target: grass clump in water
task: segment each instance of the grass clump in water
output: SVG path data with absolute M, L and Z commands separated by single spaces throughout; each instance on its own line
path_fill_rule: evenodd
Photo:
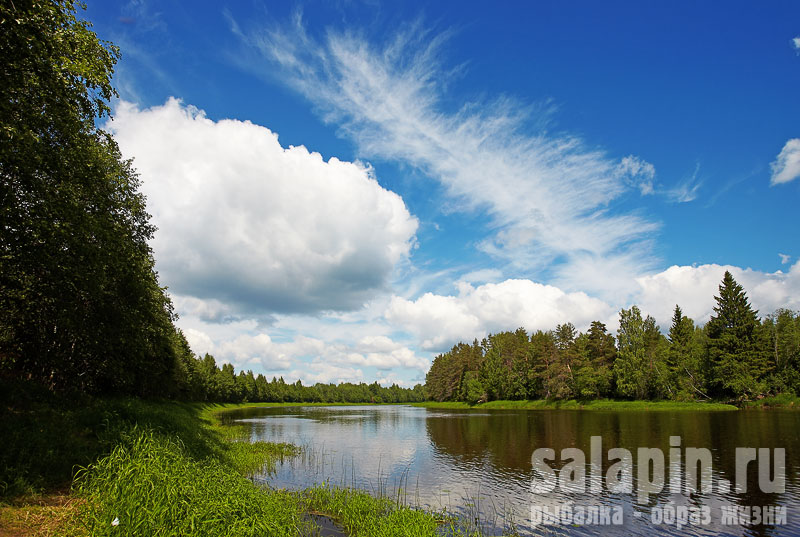
M 272 443 L 260 441 L 255 442 L 235 441 L 229 443 L 225 452 L 222 456 L 224 462 L 241 474 L 246 475 L 252 475 L 258 473 L 268 473 L 272 472 L 277 462 L 282 462 L 284 458 L 294 456 L 300 451 L 298 447 L 285 443 Z
M 221 411 L 217 408 L 213 407 L 204 410 L 200 415 L 200 419 L 208 424 L 205 428 L 214 432 L 220 438 L 222 448 L 216 452 L 216 456 L 242 474 L 248 475 L 271 472 L 277 462 L 282 462 L 284 458 L 296 455 L 301 451 L 298 447 L 288 443 L 278 443 L 258 441 L 251 442 L 249 435 L 250 431 L 248 427 L 240 423 L 232 423 L 224 424 L 220 418 Z
M 310 512 L 323 514 L 331 517 L 343 527 L 350 537 L 440 537 L 444 535 L 469 535 L 457 527 L 456 519 L 402 505 L 388 497 L 376 498 L 365 491 L 354 489 L 327 487 L 323 485 L 310 488 L 305 491 L 305 499 Z
M 134 428 L 110 454 L 78 473 L 74 489 L 87 500 L 81 518 L 86 532 L 92 536 L 232 536 L 295 536 L 305 533 L 302 502 L 297 496 L 287 492 L 261 490 L 229 464 L 212 457 L 199 459 L 191 458 L 182 442 L 174 437 L 164 436 L 147 429 Z

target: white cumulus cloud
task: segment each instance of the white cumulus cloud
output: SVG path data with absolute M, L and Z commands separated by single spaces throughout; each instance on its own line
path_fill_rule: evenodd
M 596 320 L 605 323 L 610 331 L 617 330 L 619 310 L 637 304 L 645 314 L 652 315 L 663 329 L 668 329 L 675 305 L 680 305 L 684 313 L 700 324 L 707 322 L 716 304 L 714 297 L 726 269 L 743 286 L 754 308 L 764 317 L 779 308 L 800 309 L 800 262 L 796 262 L 788 272 L 779 271 L 772 273 L 726 265 L 673 266 L 663 271 L 629 280 L 630 291 L 615 301 L 604 301 L 579 292 L 568 293 L 557 287 L 526 280 L 510 280 L 475 287 L 462 281 L 458 285 L 458 294 L 449 296 L 427 293 L 414 300 L 394 296 L 386 312 L 387 320 L 415 335 L 420 348 L 440 353 L 459 341 L 468 342 L 494 332 L 524 327 L 529 331 L 554 329 L 559 323 L 572 322 L 580 330 L 586 330 L 591 322 Z
M 346 382 L 359 383 L 365 381 L 364 373 L 360 368 L 346 367 L 320 362 L 314 364 L 311 370 L 301 369 L 294 370 L 289 373 L 288 378 L 301 380 L 305 386 L 312 385 L 318 383 L 339 383 Z
M 791 181 L 800 177 L 800 137 L 788 140 L 771 166 L 772 171 L 771 180 L 771 185 L 786 183 Z
M 174 294 L 187 297 L 187 306 L 198 310 L 198 316 L 216 320 L 238 312 L 313 312 L 355 309 L 384 288 L 395 265 L 408 257 L 418 224 L 398 195 L 379 186 L 369 166 L 331 158 L 327 161 L 304 147 L 281 147 L 276 133 L 247 121 L 208 119 L 202 111 L 171 98 L 164 105 L 143 110 L 123 101 L 107 128 L 112 132 L 126 158 L 133 158 L 154 223 L 160 228 L 152 244 L 162 280 Z
M 269 334 L 261 332 L 241 333 L 241 329 L 214 336 L 196 328 L 185 328 L 184 333 L 193 351 L 200 355 L 210 353 L 220 362 L 232 363 L 239 369 L 251 369 L 271 371 L 299 371 L 302 365 L 313 371 L 319 363 L 344 368 L 373 368 L 379 371 L 390 371 L 405 370 L 423 376 L 430 366 L 430 361 L 408 347 L 385 336 L 365 336 L 354 342 L 342 341 L 327 342 L 319 338 L 296 334 L 284 341 L 275 341 Z
M 529 331 L 554 329 L 559 323 L 572 322 L 580 330 L 586 330 L 592 321 L 602 321 L 612 333 L 617 330 L 619 310 L 637 303 L 644 313 L 654 316 L 664 331 L 668 330 L 675 304 L 680 305 L 684 313 L 702 325 L 709 320 L 725 270 L 729 270 L 746 291 L 752 305 L 762 317 L 782 307 L 800 310 L 800 260 L 786 271 L 766 272 L 726 265 L 673 266 L 661 271 L 629 280 L 630 291 L 613 301 L 605 301 L 580 292 L 566 292 L 560 288 L 523 279 L 514 279 L 479 285 L 460 280 L 453 295 L 426 293 L 414 299 L 395 296 L 386 302 L 381 316 L 370 320 L 354 313 L 330 325 L 330 320 L 281 316 L 275 325 L 284 333 L 287 329 L 295 333 L 282 335 L 279 341 L 250 322 L 201 324 L 199 328 L 183 328 L 193 350 L 200 354 L 210 352 L 221 362 L 231 362 L 239 369 L 259 369 L 279 374 L 292 381 L 301 378 L 304 382 L 353 381 L 381 378 L 383 384 L 390 379 L 422 379 L 430 366 L 431 353 L 446 351 L 457 341 L 470 342 L 491 333 L 524 327 Z
M 607 303 L 580 292 L 567 293 L 556 287 L 527 280 L 512 279 L 497 283 L 489 283 L 476 287 L 464 282 L 458 284 L 458 295 L 446 296 L 427 293 L 415 300 L 394 297 L 386 313 L 386 318 L 416 335 L 422 348 L 437 351 L 445 350 L 458 341 L 470 341 L 501 330 L 513 330 L 521 326 L 530 331 L 539 329 L 548 330 L 555 328 L 558 323 L 571 322 L 584 330 L 592 320 L 604 320 L 614 316 L 614 310 Z
M 790 268 L 788 274 L 781 271 L 770 273 L 727 265 L 708 264 L 696 266 L 673 266 L 661 272 L 636 279 L 640 288 L 637 298 L 642 310 L 654 316 L 662 327 L 668 327 L 676 304 L 680 306 L 685 314 L 701 324 L 708 321 L 716 304 L 714 296 L 718 295 L 718 288 L 726 270 L 731 272 L 738 283 L 742 285 L 751 303 L 761 316 L 769 314 L 779 308 L 800 309 L 800 261 Z

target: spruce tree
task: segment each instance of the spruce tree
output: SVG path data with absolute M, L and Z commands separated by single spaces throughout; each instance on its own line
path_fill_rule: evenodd
M 669 333 L 669 349 L 667 355 L 667 363 L 669 388 L 672 397 L 683 400 L 700 398 L 704 399 L 708 398 L 705 391 L 705 355 L 702 330 L 697 328 L 692 319 L 684 315 L 680 307 L 676 304 Z
M 719 295 L 715 297 L 717 304 L 707 326 L 709 356 L 718 395 L 746 398 L 759 396 L 767 390 L 764 379 L 769 369 L 768 358 L 756 343 L 757 328 L 760 324 L 756 311 L 751 306 L 742 286 L 736 282 L 730 272 L 726 271 L 719 289 Z

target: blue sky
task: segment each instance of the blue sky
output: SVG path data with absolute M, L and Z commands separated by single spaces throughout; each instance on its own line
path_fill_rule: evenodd
M 581 330 L 596 318 L 614 330 L 618 309 L 636 303 L 665 326 L 676 302 L 700 323 L 708 319 L 721 273 L 731 269 L 764 315 L 782 306 L 800 309 L 800 247 L 795 216 L 800 191 L 800 7 L 795 2 L 745 3 L 538 2 L 491 5 L 484 2 L 103 2 L 89 2 L 87 16 L 98 35 L 123 49 L 115 80 L 121 96 L 108 127 L 139 172 L 158 233 L 153 243 L 162 283 L 169 287 L 192 348 L 244 368 L 306 382 L 343 380 L 411 384 L 422 380 L 431 358 L 454 343 L 508 328 L 549 329 L 569 320 Z

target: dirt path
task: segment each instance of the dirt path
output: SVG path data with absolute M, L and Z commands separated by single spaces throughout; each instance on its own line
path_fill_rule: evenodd
M 66 492 L 57 492 L 46 495 L 26 498 L 16 501 L 11 505 L 0 507 L 0 537 L 60 537 L 65 535 L 67 524 L 77 516 L 77 507 L 84 501 L 73 496 Z

